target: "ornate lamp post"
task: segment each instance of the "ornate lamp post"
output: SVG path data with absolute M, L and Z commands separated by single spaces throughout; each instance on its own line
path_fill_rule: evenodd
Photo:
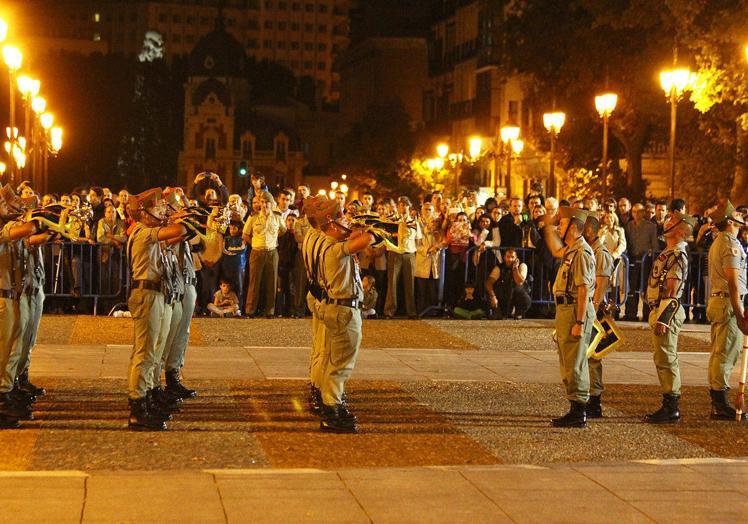
M 16 85 L 15 76 L 22 64 L 23 57 L 21 52 L 17 47 L 10 45 L 3 46 L 3 57 L 9 72 L 9 79 L 10 127 L 12 131 L 15 127 L 15 89 Z M 11 180 L 14 185 L 16 183 L 15 176 L 16 171 L 14 162 L 11 162 Z M 11 151 L 15 150 L 12 146 L 15 144 L 14 133 L 9 137 L 11 141 Z
M 595 102 L 596 108 L 600 116 L 603 120 L 603 150 L 601 171 L 602 179 L 602 200 L 604 201 L 607 197 L 607 173 L 608 151 L 608 125 L 609 117 L 616 108 L 618 96 L 613 93 L 606 93 L 595 97 Z
M 678 68 L 680 69 L 667 70 L 660 72 L 660 79 L 661 87 L 668 97 L 671 108 L 670 123 L 670 138 L 669 149 L 670 171 L 671 184 L 670 191 L 670 198 L 673 199 L 675 195 L 675 155 L 676 139 L 677 117 L 677 105 L 678 101 L 684 92 L 689 89 L 692 84 L 692 75 L 689 69 L 685 68 Z
M 504 146 L 504 150 L 506 154 L 507 170 L 505 181 L 505 184 L 507 192 L 507 196 L 511 196 L 512 189 L 511 182 L 511 170 L 512 152 L 514 147 L 513 143 L 519 139 L 520 129 L 518 126 L 512 125 L 505 125 L 500 130 L 500 136 Z M 524 145 L 523 142 L 520 152 Z
M 557 136 L 565 123 L 566 116 L 564 112 L 552 112 L 543 114 L 544 126 L 550 135 L 550 162 L 549 171 L 548 194 L 555 197 L 557 184 L 555 178 L 555 160 L 556 142 Z

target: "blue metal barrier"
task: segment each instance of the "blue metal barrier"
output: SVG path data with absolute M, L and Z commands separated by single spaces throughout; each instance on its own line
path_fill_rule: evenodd
M 708 276 L 708 253 L 700 252 L 689 252 L 688 259 L 688 277 L 686 281 L 683 295 L 681 298 L 681 304 L 684 308 L 705 309 L 706 307 L 708 282 L 706 277 Z M 642 300 L 646 300 L 646 295 L 647 282 L 649 275 L 649 271 L 640 271 L 640 276 L 638 284 L 638 289 L 632 290 L 632 294 L 637 293 Z M 660 255 L 661 251 L 651 253 L 647 253 L 641 257 L 640 268 L 650 268 L 653 261 Z

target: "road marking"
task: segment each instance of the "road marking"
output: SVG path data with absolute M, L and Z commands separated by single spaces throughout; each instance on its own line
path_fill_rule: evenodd
M 89 474 L 76 470 L 46 470 L 44 471 L 0 471 L 0 477 L 4 478 L 17 477 L 46 477 L 69 478 L 85 478 L 90 476 Z
M 706 458 L 695 458 L 673 459 L 652 459 L 634 460 L 633 462 L 656 465 L 688 465 L 711 464 L 743 463 L 748 462 L 748 460 L 742 459 L 734 459 L 714 457 L 708 457 Z

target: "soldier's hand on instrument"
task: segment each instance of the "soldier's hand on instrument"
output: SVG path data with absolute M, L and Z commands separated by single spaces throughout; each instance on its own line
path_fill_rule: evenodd
M 578 324 L 576 324 L 572 327 L 571 331 L 571 335 L 576 338 L 580 338 L 582 334 L 582 325 Z
M 658 323 L 656 323 L 654 329 L 654 334 L 657 336 L 662 336 L 666 334 L 668 329 L 666 325 Z
M 738 327 L 744 335 L 748 335 L 748 308 L 742 316 L 737 316 L 736 318 Z

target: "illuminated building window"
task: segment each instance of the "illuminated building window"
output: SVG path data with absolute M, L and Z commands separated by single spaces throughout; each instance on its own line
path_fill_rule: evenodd
M 99 41 L 101 40 L 101 34 L 97 32 L 98 33 L 94 33 L 93 38 L 93 40 L 98 42 Z
M 94 22 L 98 23 L 99 22 L 101 21 L 101 17 L 100 13 L 95 13 L 93 17 Z

